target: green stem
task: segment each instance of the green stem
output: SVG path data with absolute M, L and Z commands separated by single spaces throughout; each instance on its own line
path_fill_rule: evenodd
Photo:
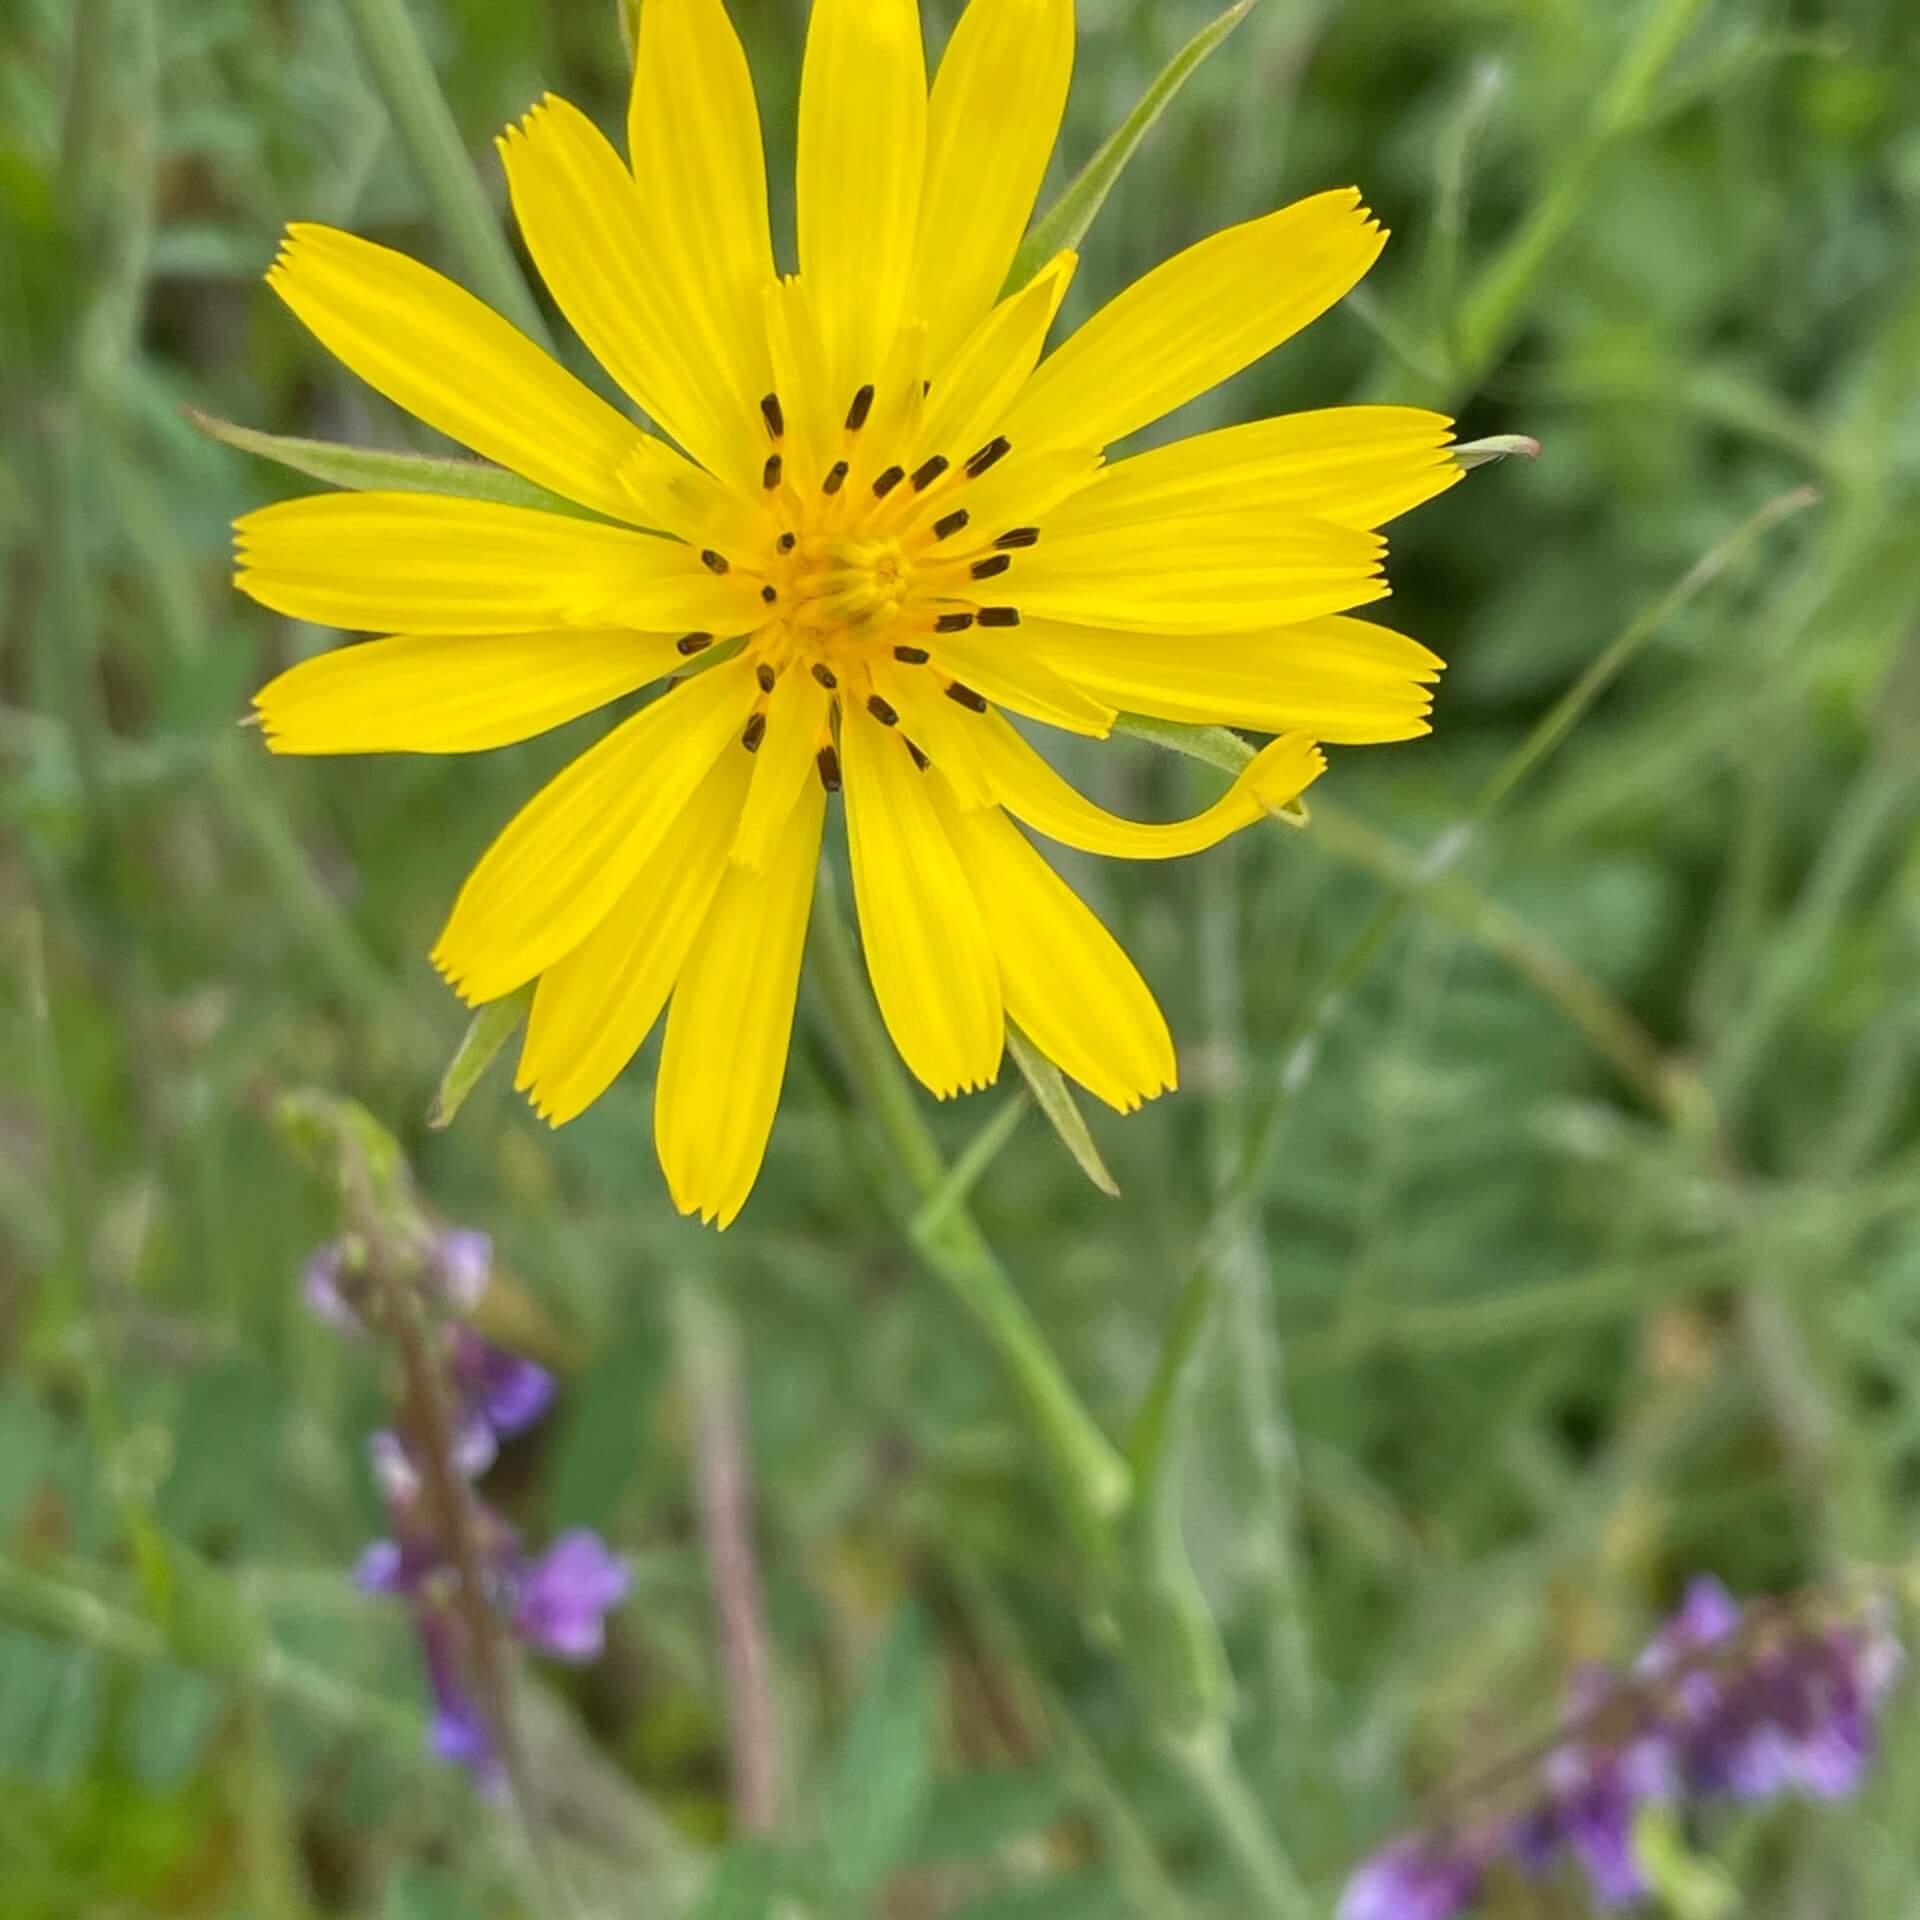
M 419 176 L 436 219 L 473 290 L 535 342 L 551 348 L 548 330 L 481 185 L 404 0 L 341 0 L 355 30 L 368 71 Z
M 1050 1346 L 962 1202 L 934 1208 L 925 1224 L 907 1229 L 923 1261 L 980 1329 L 1013 1383 L 1042 1444 L 1060 1503 L 1091 1556 L 1105 1559 L 1113 1521 L 1128 1503 L 1131 1481 L 1127 1466 L 1085 1409 Z M 828 867 L 823 867 L 813 926 L 815 970 L 844 1059 L 877 1125 L 922 1203 L 944 1193 L 947 1169 L 864 981 Z
M 1273 1835 L 1260 1804 L 1233 1762 L 1230 1746 L 1222 1732 L 1210 1732 L 1192 1740 L 1167 1742 L 1167 1748 L 1198 1796 L 1218 1836 L 1232 1858 L 1247 1889 L 1259 1903 L 1256 1911 L 1277 1920 L 1302 1920 L 1311 1910 L 1306 1889 Z

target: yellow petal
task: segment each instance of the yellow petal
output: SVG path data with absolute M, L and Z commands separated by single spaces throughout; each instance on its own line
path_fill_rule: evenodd
M 626 517 L 639 526 L 670 533 L 698 548 L 714 549 L 724 555 L 760 553 L 779 530 L 769 520 L 758 488 L 753 498 L 715 478 L 657 437 L 644 435 L 619 469 L 618 479 L 627 499 Z
M 965 812 L 953 807 L 944 814 L 949 831 L 967 869 L 996 953 L 1008 1015 L 1064 1072 L 1117 1110 L 1127 1113 L 1177 1083 L 1172 1039 L 1153 995 L 1111 934 L 998 807 Z
M 617 630 L 575 631 L 509 635 L 394 637 L 333 649 L 281 673 L 254 697 L 268 746 L 280 754 L 473 752 L 524 740 L 612 701 L 681 665 L 675 638 Z
M 655 1145 L 674 1204 L 726 1227 L 742 1208 L 763 1162 L 784 1076 L 825 808 L 825 794 L 816 782 L 802 790 L 765 874 L 731 864 L 681 973 L 670 1007 L 655 1099 Z
M 946 363 L 928 360 L 941 368 L 929 392 L 912 462 L 915 466 L 932 454 L 944 454 L 958 466 L 984 445 L 1035 365 L 1077 262 L 1077 255 L 1069 252 L 1057 256 L 1024 290 L 992 309 Z
M 1314 196 L 1260 219 L 1216 233 L 1153 270 L 1098 312 L 1040 366 L 1003 428 L 1014 441 L 1110 444 L 1214 386 L 1280 344 L 1351 290 L 1379 254 L 1385 236 L 1361 206 L 1357 189 L 1346 188 Z
M 1195 634 L 1268 628 L 1366 604 L 1388 591 L 1379 573 L 1385 545 L 1378 535 L 1305 518 L 1234 509 L 1158 519 L 1123 528 L 1059 532 L 1050 519 L 1036 548 L 1015 554 L 1010 572 L 993 582 L 993 590 L 1027 614 L 1122 629 Z
M 899 714 L 899 729 L 943 774 L 960 805 L 972 807 L 992 805 L 994 796 L 972 735 L 981 715 L 964 709 L 945 694 L 946 678 L 938 677 L 926 667 L 880 661 L 871 668 L 875 688 Z
M 556 1127 L 573 1118 L 603 1094 L 629 1062 L 661 1014 L 726 870 L 726 851 L 749 780 L 746 755 L 723 754 L 708 776 L 696 784 L 683 809 L 598 928 L 539 977 L 515 1084 L 529 1094 L 536 1111 Z
M 1058 132 L 1074 57 L 1073 0 L 970 0 L 943 53 L 929 104 L 925 187 L 910 306 L 930 325 L 930 365 L 941 366 L 998 297 L 1029 218 Z
M 269 506 L 236 521 L 237 586 L 263 604 L 291 617 L 351 630 L 423 634 L 506 634 L 560 626 L 602 626 L 617 621 L 647 630 L 739 634 L 759 624 L 765 614 L 756 580 L 710 572 L 690 546 L 621 528 L 515 506 L 426 494 L 364 491 L 309 496 Z
M 668 434 L 710 471 L 743 487 L 757 484 L 763 434 L 757 422 L 758 393 L 740 382 L 736 369 L 715 359 L 712 345 L 676 306 L 653 255 L 654 236 L 635 179 L 591 121 L 566 102 L 550 94 L 499 141 L 517 220 L 535 262 L 562 312 L 595 357 Z
M 940 1097 L 987 1084 L 996 1078 L 1005 1041 L 998 969 L 970 884 L 928 792 L 927 776 L 916 766 L 897 730 L 886 728 L 858 706 L 845 710 L 842 731 L 847 826 L 858 916 L 869 972 L 887 1028 L 909 1069 Z
M 1418 409 L 1392 406 L 1353 406 L 1282 416 L 1199 434 L 1112 465 L 1060 509 L 1054 520 L 1061 531 L 1089 531 L 1129 526 L 1164 516 L 1233 510 L 1304 515 L 1352 528 L 1373 529 L 1452 485 L 1464 472 L 1447 450 L 1452 424 L 1445 416 Z
M 1297 798 L 1325 768 L 1324 756 L 1305 734 L 1290 734 L 1268 744 L 1238 776 L 1227 793 L 1200 814 L 1185 821 L 1163 825 L 1129 822 L 1102 809 L 1072 788 L 1000 715 L 984 716 L 979 744 L 1001 803 L 1020 820 L 1051 839 L 1087 852 L 1132 859 L 1171 858 L 1203 850 Z
M 780 450 L 786 463 L 796 476 L 824 475 L 838 454 L 848 402 L 833 403 L 829 393 L 838 393 L 838 380 L 830 382 L 816 287 L 790 275 L 766 292 L 763 313 L 772 357 L 774 386 L 783 408 L 785 431 Z
M 1176 637 L 1080 627 L 1041 620 L 1026 621 L 1019 631 L 1033 654 L 1087 695 L 1125 711 L 1196 723 L 1241 726 L 1265 732 L 1305 731 L 1324 742 L 1360 745 L 1413 738 L 1429 732 L 1430 683 L 1441 663 L 1420 644 L 1367 622 L 1337 615 L 1268 632 Z
M 762 310 L 764 291 L 774 277 L 761 132 L 749 67 L 721 0 L 647 0 L 639 9 L 635 70 L 628 124 L 630 161 L 642 213 L 648 260 L 670 309 L 680 314 L 715 377 L 752 408 L 769 386 L 771 375 Z
M 935 667 L 986 696 L 997 705 L 1073 732 L 1104 738 L 1111 731 L 1116 708 L 1074 683 L 1079 673 L 1064 676 L 1033 653 L 1024 628 L 1007 630 L 974 628 L 955 634 L 927 638 Z
M 497 314 L 452 281 L 398 252 L 324 225 L 291 225 L 267 283 L 331 352 L 377 391 L 439 431 L 484 456 L 565 497 L 623 519 L 632 515 L 616 472 L 644 435 Z
M 816 757 L 826 737 L 827 690 L 805 669 L 796 665 L 781 675 L 767 701 L 765 733 L 755 755 L 750 789 L 731 849 L 731 859 L 753 869 L 764 870 L 777 849 L 787 821 L 805 785 L 815 780 Z
M 814 299 L 825 350 L 829 404 L 844 410 L 861 384 L 876 381 L 901 319 L 916 245 L 926 137 L 926 83 L 917 0 L 814 0 L 802 70 L 796 170 L 796 220 L 800 268 Z
M 508 824 L 467 879 L 433 954 L 434 963 L 468 1002 L 485 1002 L 512 991 L 571 952 L 602 922 L 680 814 L 694 788 L 738 735 L 751 699 L 751 674 L 744 661 L 737 659 L 694 678 L 631 717 L 557 776 Z

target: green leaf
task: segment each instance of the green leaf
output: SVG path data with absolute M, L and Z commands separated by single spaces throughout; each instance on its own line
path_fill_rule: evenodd
M 931 1638 L 925 1618 L 912 1606 L 903 1610 L 877 1656 L 823 1794 L 822 1819 L 826 1863 L 835 1882 L 851 1892 L 869 1888 L 910 1857 L 927 1811 L 932 1786 L 935 1684 Z
M 1006 1030 L 1007 1045 L 1037 1105 L 1084 1174 L 1101 1192 L 1116 1198 L 1120 1191 L 1099 1153 L 1085 1121 L 1060 1070 L 1018 1029 L 1009 1024 Z
M 766 1920 L 782 1878 L 780 1855 L 764 1841 L 749 1837 L 731 1843 L 719 1856 L 694 1911 L 695 1920 Z
M 1117 1916 L 1139 1911 L 1133 1902 L 1123 1896 L 1108 1877 L 1091 1869 L 1049 1878 L 1025 1886 L 990 1894 L 953 1911 L 950 1920 L 1117 1920 Z
M 1071 1796 L 1061 1775 L 1043 1768 L 1009 1768 L 981 1769 L 936 1785 L 913 1857 L 915 1865 L 931 1865 L 979 1858 L 1050 1825 L 1066 1813 Z
M 183 411 L 190 424 L 212 439 L 322 481 L 348 489 L 384 489 L 444 494 L 595 519 L 587 510 L 500 467 L 474 459 L 420 455 L 272 434 L 247 428 L 187 406 Z
M 1158 75 L 1132 111 L 1029 232 L 1016 255 L 1005 292 L 1015 292 L 1061 249 L 1077 247 L 1142 139 L 1194 71 L 1226 40 L 1258 0 L 1237 0 L 1192 38 Z
M 478 1008 L 445 1071 L 427 1116 L 428 1127 L 441 1130 L 449 1126 L 483 1074 L 524 1020 L 533 996 L 532 984 Z

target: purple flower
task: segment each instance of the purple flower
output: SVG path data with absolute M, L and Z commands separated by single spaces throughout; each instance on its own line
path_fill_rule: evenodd
M 363 1322 L 347 1301 L 341 1285 L 346 1273 L 347 1250 L 343 1242 L 337 1240 L 320 1247 L 307 1261 L 302 1280 L 302 1293 L 307 1305 L 317 1318 L 335 1330 L 350 1337 L 357 1337 L 364 1332 Z
M 489 1235 L 474 1229 L 452 1228 L 443 1230 L 436 1238 L 432 1259 L 434 1271 L 445 1300 L 457 1315 L 470 1314 L 477 1306 L 489 1283 L 492 1263 L 492 1243 Z
M 540 1365 L 492 1345 L 463 1325 L 450 1330 L 450 1363 L 455 1385 L 468 1409 L 485 1421 L 495 1435 L 504 1439 L 525 1430 L 541 1420 L 554 1398 L 554 1377 Z
M 506 1787 L 505 1769 L 494 1735 L 480 1702 L 469 1692 L 462 1669 L 462 1641 L 457 1620 L 443 1609 L 425 1607 L 416 1614 L 416 1623 L 434 1706 L 428 1737 L 432 1752 L 468 1770 L 485 1793 L 501 1793 Z
M 525 1564 L 518 1579 L 514 1629 L 526 1642 L 557 1658 L 579 1663 L 596 1658 L 604 1648 L 604 1616 L 625 1597 L 629 1584 L 629 1571 L 591 1530 L 578 1527 L 560 1535 L 540 1557 Z
M 1468 1841 L 1449 1842 L 1438 1837 L 1414 1836 L 1396 1841 L 1362 1866 L 1346 1883 L 1335 1920 L 1450 1920 L 1476 1899 L 1485 1867 L 1484 1844 Z

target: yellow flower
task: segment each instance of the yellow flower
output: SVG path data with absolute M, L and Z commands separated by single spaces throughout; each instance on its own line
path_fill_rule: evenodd
M 587 513 L 400 492 L 340 493 L 274 505 L 238 523 L 239 587 L 288 616 L 384 636 L 297 665 L 257 696 L 269 743 L 280 753 L 461 752 L 516 742 L 690 667 L 705 667 L 612 728 L 513 819 L 465 883 L 432 958 L 471 1004 L 538 982 L 516 1082 L 556 1125 L 605 1091 L 666 1009 L 655 1109 L 657 1150 L 676 1205 L 728 1224 L 758 1175 L 783 1078 L 827 795 L 843 790 L 858 917 L 878 1005 L 909 1068 L 941 1097 L 995 1080 L 1010 1018 L 1076 1082 L 1123 1111 L 1175 1084 L 1174 1048 L 1153 996 L 1114 940 L 1013 823 L 1074 848 L 1131 859 L 1191 853 L 1295 799 L 1324 766 L 1316 742 L 1394 741 L 1426 732 L 1433 654 L 1348 612 L 1385 594 L 1379 525 L 1455 480 L 1446 419 L 1410 408 L 1354 407 L 1258 421 L 1103 465 L 1104 450 L 1260 357 L 1350 291 L 1385 240 L 1352 189 L 1327 192 L 1200 242 L 1149 274 L 1040 358 L 1076 261 L 1063 252 L 1017 293 L 999 297 L 1055 140 L 1072 60 L 1071 0 L 971 0 L 928 92 L 915 0 L 815 0 L 802 78 L 796 180 L 798 275 L 775 272 L 756 101 L 721 0 L 645 0 L 629 122 L 630 168 L 577 110 L 550 96 L 500 142 L 524 240 L 566 320 L 659 430 L 644 432 L 459 287 L 401 255 L 329 228 L 294 225 L 268 281 L 341 361 L 423 421 Z M 1137 825 L 1098 809 L 1054 773 L 1003 712 L 1102 737 L 1120 709 L 1279 733 L 1221 800 L 1186 823 Z

